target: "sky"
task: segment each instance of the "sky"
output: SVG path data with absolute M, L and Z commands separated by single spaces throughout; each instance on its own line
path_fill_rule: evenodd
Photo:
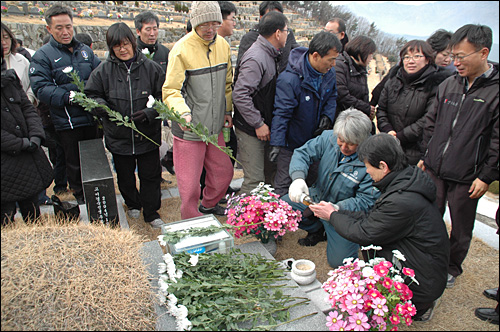
M 390 1 L 390 2 L 394 2 L 399 4 L 412 5 L 419 5 L 427 3 L 433 3 L 437 1 Z M 389 2 L 388 1 L 335 1 L 335 5 L 344 5 L 348 3 L 355 2 L 377 3 Z

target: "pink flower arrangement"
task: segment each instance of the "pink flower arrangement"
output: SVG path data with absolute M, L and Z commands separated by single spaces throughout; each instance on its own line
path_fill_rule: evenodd
M 234 232 L 235 237 L 239 239 L 242 235 L 249 234 L 253 234 L 263 243 L 267 243 L 271 235 L 277 237 L 282 236 L 288 231 L 296 231 L 301 220 L 302 216 L 300 211 L 294 211 L 288 203 L 279 199 L 279 195 L 272 192 L 275 189 L 261 182 L 258 187 L 251 191 L 251 195 L 248 196 L 244 194 L 235 196 L 234 193 L 228 199 L 228 203 L 226 211 L 227 217 L 227 223 L 235 227 Z
M 382 331 L 388 330 L 397 331 L 399 323 L 403 322 L 409 327 L 412 322 L 412 318 L 416 313 L 416 309 L 411 300 L 413 294 L 405 282 L 405 278 L 411 278 L 410 284 L 418 281 L 414 278 L 415 274 L 413 270 L 405 267 L 402 268 L 403 278 L 393 264 L 381 258 L 370 259 L 367 263 L 361 260 L 349 258 L 344 261 L 344 265 L 328 273 L 329 279 L 321 286 L 328 294 L 327 300 L 335 309 L 328 313 L 326 326 L 332 331 L 346 330 L 359 331 L 377 330 Z M 401 266 L 399 260 L 405 260 L 404 256 L 398 251 L 394 250 L 395 265 Z M 371 246 L 362 248 L 362 250 L 381 250 L 381 247 Z

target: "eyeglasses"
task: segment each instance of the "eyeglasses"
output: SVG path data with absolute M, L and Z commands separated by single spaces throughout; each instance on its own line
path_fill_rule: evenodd
M 130 45 L 131 47 L 131 43 L 129 42 L 125 42 L 125 43 L 118 45 L 116 45 L 112 47 L 115 52 L 117 52 L 121 50 L 122 48 L 126 50 Z
M 333 30 L 323 29 L 324 32 L 333 33 L 331 34 L 339 35 L 340 37 L 341 33 L 342 32 L 337 32 Z
M 289 33 L 289 29 L 280 29 L 280 31 L 285 32 L 288 34 Z
M 413 61 L 418 61 L 423 58 L 425 58 L 425 56 L 424 55 L 420 55 L 416 54 L 418 55 L 409 56 L 407 55 L 402 58 L 404 62 L 407 62 L 411 60 L 409 59 L 415 60 Z
M 468 55 L 460 56 L 452 54 L 450 54 L 451 61 L 455 61 L 462 62 L 466 57 L 470 57 L 469 56 L 482 51 L 482 49 L 477 51 L 476 51 L 469 54 Z
M 207 31 L 211 29 L 214 31 L 219 29 L 222 26 L 219 24 L 205 24 L 197 26 L 203 31 Z
M 237 22 L 236 18 L 233 17 L 233 18 L 228 19 L 230 18 L 223 19 L 225 20 L 229 20 L 234 22 L 235 24 Z

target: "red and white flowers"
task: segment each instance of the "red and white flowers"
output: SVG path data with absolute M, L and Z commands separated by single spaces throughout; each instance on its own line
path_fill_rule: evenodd
M 355 331 L 377 330 L 381 331 L 398 329 L 398 325 L 402 322 L 409 326 L 412 322 L 412 318 L 416 313 L 416 309 L 411 300 L 413 293 L 404 282 L 405 278 L 410 278 L 412 282 L 418 283 L 413 270 L 405 267 L 402 268 L 403 278 L 393 264 L 381 258 L 375 258 L 366 263 L 362 260 L 349 258 L 343 261 L 345 265 L 329 272 L 330 278 L 321 286 L 329 294 L 327 300 L 335 310 L 328 313 L 326 326 L 332 331 L 348 330 Z M 394 250 L 394 258 L 400 261 L 405 261 L 404 257 L 399 251 Z M 361 248 L 363 250 L 381 250 L 381 247 L 370 246 Z
M 234 229 L 234 237 L 239 238 L 245 234 L 253 234 L 264 243 L 268 241 L 270 236 L 278 237 L 283 235 L 288 231 L 296 231 L 302 216 L 300 211 L 294 211 L 288 203 L 279 199 L 279 195 L 275 194 L 272 187 L 261 182 L 258 187 L 251 191 L 251 195 L 247 196 L 245 194 L 228 197 L 228 203 L 226 211 L 227 217 L 227 223 L 233 226 L 240 226 Z

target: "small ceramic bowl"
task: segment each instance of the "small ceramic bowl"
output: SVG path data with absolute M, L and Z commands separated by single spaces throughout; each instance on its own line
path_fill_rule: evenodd
M 312 283 L 316 278 L 315 264 L 311 260 L 301 259 L 293 262 L 291 275 L 292 279 L 300 285 L 306 285 Z

